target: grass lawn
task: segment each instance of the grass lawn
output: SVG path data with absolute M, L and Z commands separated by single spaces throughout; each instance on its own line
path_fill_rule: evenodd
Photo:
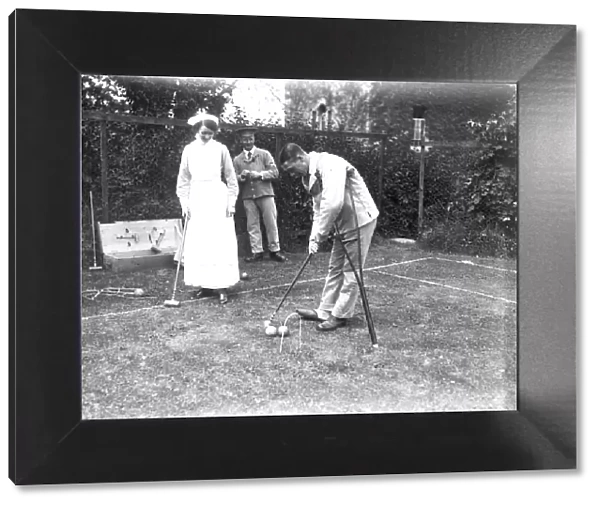
M 290 337 L 265 337 L 262 322 L 272 314 L 306 254 L 291 254 L 289 263 L 266 262 L 240 265 L 251 277 L 232 288 L 229 305 L 220 306 L 216 298 L 193 300 L 180 282 L 177 298 L 183 302 L 180 308 L 164 308 L 163 301 L 171 297 L 175 268 L 119 274 L 108 271 L 83 271 L 83 292 L 86 296 L 106 287 L 144 288 L 145 297 L 109 295 L 100 291 L 94 299 L 83 297 L 82 310 L 83 417 L 87 419 L 169 417 L 244 416 L 307 414 L 492 410 L 516 409 L 516 265 L 515 261 L 444 255 L 379 240 L 372 245 L 365 271 L 365 281 L 380 348 L 373 350 L 360 303 L 350 325 L 331 333 L 317 333 L 312 322 L 301 322 L 292 314 L 297 307 L 317 307 L 327 269 L 328 253 L 319 253 L 311 262 L 277 314 L 279 325 L 289 316 Z

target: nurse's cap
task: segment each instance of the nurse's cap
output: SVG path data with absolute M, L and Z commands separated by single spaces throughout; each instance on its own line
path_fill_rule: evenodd
M 188 119 L 187 123 L 192 126 L 195 125 L 200 122 L 206 120 L 210 120 L 214 122 L 218 127 L 219 123 L 219 119 L 216 116 L 204 113 L 199 113 L 194 116 Z

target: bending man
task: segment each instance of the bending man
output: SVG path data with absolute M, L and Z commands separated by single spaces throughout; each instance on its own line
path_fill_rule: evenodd
M 330 256 L 328 273 L 323 290 L 320 303 L 317 309 L 297 309 L 298 314 L 304 319 L 320 321 L 316 328 L 321 331 L 331 331 L 345 325 L 348 319 L 352 317 L 359 292 L 358 284 L 340 241 L 342 241 L 355 267 L 359 270 L 359 247 L 362 265 L 364 265 L 376 225 L 379 212 L 362 177 L 352 165 L 339 156 L 327 153 L 305 152 L 298 144 L 288 143 L 282 149 L 279 160 L 281 169 L 295 177 L 300 177 L 303 185 L 313 199 L 313 220 L 308 249 L 310 253 L 316 253 L 319 248 L 319 243 L 325 240 L 333 230 L 336 234 Z

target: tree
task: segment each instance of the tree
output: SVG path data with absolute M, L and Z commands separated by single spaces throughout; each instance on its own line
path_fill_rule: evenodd
M 312 112 L 322 103 L 327 109 L 332 111 L 333 130 L 360 131 L 367 131 L 369 124 L 368 98 L 371 86 L 371 82 L 335 81 L 308 81 L 296 80 L 286 82 L 286 100 L 285 105 L 287 127 L 311 128 Z
M 484 235 L 492 234 L 505 236 L 516 245 L 517 223 L 517 141 L 516 118 L 516 94 L 508 101 L 504 110 L 493 115 L 486 122 L 470 122 L 469 127 L 481 143 L 489 146 L 476 163 L 471 177 L 467 180 L 465 189 L 468 196 L 467 210 L 473 220 L 479 224 Z
M 284 110 L 283 83 L 279 80 L 245 79 L 239 79 L 232 82 L 233 90 L 231 99 L 227 104 L 223 113 L 223 119 L 228 123 L 259 126 L 265 126 L 269 125 L 282 126 L 284 118 Z
M 510 256 L 516 254 L 517 226 L 516 100 L 514 94 L 499 110 L 492 113 L 483 121 L 473 119 L 466 122 L 465 128 L 481 147 L 477 150 L 465 150 L 441 157 L 435 153 L 432 158 L 437 157 L 426 181 L 430 204 L 437 196 L 440 211 L 426 213 L 427 223 L 425 238 L 428 244 L 449 251 L 464 251 L 472 253 Z
M 128 112 L 128 107 L 126 93 L 125 89 L 118 84 L 114 79 L 109 76 L 104 76 L 82 75 L 82 110 L 98 110 L 109 113 L 124 113 Z

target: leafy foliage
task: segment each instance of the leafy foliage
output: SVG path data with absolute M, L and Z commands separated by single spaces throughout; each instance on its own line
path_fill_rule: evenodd
M 429 245 L 449 251 L 471 251 L 479 254 L 515 256 L 517 251 L 517 210 L 516 123 L 514 97 L 506 109 L 500 113 L 491 115 L 486 122 L 469 122 L 467 127 L 485 148 L 481 151 L 463 155 L 465 159 L 464 170 L 457 172 L 445 171 L 446 175 L 451 174 L 451 178 L 454 183 L 452 190 L 447 193 L 450 198 L 447 203 L 445 215 L 430 213 L 425 238 Z
M 426 136 L 434 145 L 425 158 L 424 204 L 424 229 L 421 239 L 427 246 L 446 251 L 476 254 L 514 256 L 516 252 L 517 229 L 516 214 L 517 181 L 516 162 L 516 111 L 514 89 L 508 86 L 485 88 L 481 85 L 446 85 L 442 94 L 438 85 L 423 84 L 417 91 L 406 83 L 375 83 L 370 99 L 373 130 L 389 132 L 390 140 L 385 159 L 385 195 L 380 229 L 389 235 L 394 234 L 417 238 L 419 157 L 410 152 L 409 145 L 412 138 L 412 107 L 418 104 L 427 107 Z M 464 147 L 469 141 L 474 142 L 477 148 Z M 446 146 L 436 147 L 442 141 Z
M 276 80 L 236 79 L 230 82 L 234 89 L 225 107 L 221 117 L 226 123 L 261 126 L 270 125 L 282 125 L 284 101 L 282 83 Z
M 342 82 L 330 81 L 304 81 L 300 80 L 287 83 L 286 88 L 286 95 L 285 112 L 287 125 L 292 128 L 310 128 L 312 124 L 311 112 L 321 104 L 325 105 L 332 113 L 332 123 L 329 129 L 339 131 L 367 131 L 369 122 L 369 95 L 372 83 L 347 81 Z

